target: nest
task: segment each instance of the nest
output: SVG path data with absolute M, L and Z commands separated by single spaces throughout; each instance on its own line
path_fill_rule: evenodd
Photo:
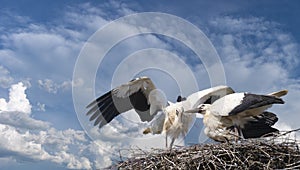
M 291 139 L 288 137 L 284 137 L 279 137 L 254 139 L 250 139 L 232 143 L 199 144 L 186 147 L 178 147 L 171 150 L 154 149 L 148 152 L 139 150 L 133 151 L 135 152 L 135 156 L 110 167 L 107 169 L 300 169 L 300 157 L 299 142 L 295 139 Z

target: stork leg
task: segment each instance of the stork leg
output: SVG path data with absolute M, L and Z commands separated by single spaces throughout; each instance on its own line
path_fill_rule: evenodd
M 172 140 L 170 144 L 170 152 L 172 150 L 172 146 L 173 146 L 175 139 L 176 138 L 172 138 Z
M 241 139 L 245 139 L 243 135 L 242 129 L 239 127 L 238 128 L 238 132 L 239 136 Z
M 239 126 L 235 125 L 234 127 L 236 140 L 235 140 L 237 143 L 238 139 L 244 139 L 244 138 L 241 128 Z
M 239 137 L 239 129 L 237 125 L 234 125 L 234 130 L 235 134 L 234 132 L 235 137 L 235 141 L 237 144 Z
M 166 149 L 168 146 L 168 139 L 167 141 L 168 137 L 166 134 L 165 139 Z

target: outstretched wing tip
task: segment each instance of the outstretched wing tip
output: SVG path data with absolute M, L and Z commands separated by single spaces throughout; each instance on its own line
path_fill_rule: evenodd
M 238 105 L 231 110 L 228 114 L 229 115 L 233 115 L 237 114 L 246 110 L 258 108 L 264 106 L 276 104 L 283 104 L 285 103 L 282 98 L 278 97 L 274 95 L 264 95 L 249 93 L 244 93 L 244 96 L 242 100 L 241 99 L 241 104 Z
M 96 102 L 96 100 L 93 101 L 86 106 L 85 108 L 87 109 L 94 105 Z
M 145 114 L 148 119 L 147 114 L 149 114 L 149 110 L 150 106 L 148 102 L 148 94 L 143 91 L 147 88 L 151 91 L 151 89 L 155 89 L 154 85 L 149 77 L 144 76 L 140 77 L 134 79 L 129 82 L 115 88 L 99 97 L 95 99 L 85 107 L 87 109 L 86 116 L 90 116 L 89 120 L 94 122 L 94 126 L 99 126 L 101 128 L 107 124 L 120 114 L 132 109 L 134 109 L 139 114 Z M 148 81 L 146 88 L 144 82 Z

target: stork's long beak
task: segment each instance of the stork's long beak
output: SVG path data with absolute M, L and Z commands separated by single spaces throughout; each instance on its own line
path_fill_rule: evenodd
M 196 109 L 186 110 L 185 113 L 201 113 L 201 109 L 199 108 L 194 108 Z

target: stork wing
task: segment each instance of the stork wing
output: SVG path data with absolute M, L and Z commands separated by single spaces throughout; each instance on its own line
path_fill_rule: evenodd
M 235 115 L 246 110 L 248 110 L 265 106 L 273 104 L 284 104 L 284 102 L 282 99 L 272 95 L 261 95 L 248 93 L 244 93 L 244 96 L 240 104 L 238 105 L 229 112 L 228 115 Z M 223 115 L 221 116 L 225 116 L 227 115 Z
M 188 100 L 191 104 L 191 109 L 196 108 L 201 104 L 211 104 L 220 98 L 221 98 L 226 95 L 234 93 L 233 89 L 231 87 L 225 86 L 218 86 L 210 88 L 194 93 L 187 97 L 187 102 Z
M 269 112 L 263 112 L 262 114 L 256 117 L 254 117 L 254 120 L 247 122 L 242 130 L 243 136 L 246 138 L 258 138 L 264 136 L 269 136 L 273 134 L 271 133 L 278 132 L 278 129 L 271 127 L 273 125 L 278 121 L 278 117 L 273 113 Z
M 89 120 L 94 121 L 95 119 L 94 126 L 99 125 L 99 129 L 111 121 L 117 116 L 122 113 L 127 111 L 133 109 L 138 113 L 142 121 L 150 121 L 155 116 L 150 114 L 150 110 L 149 112 L 150 105 L 148 101 L 148 95 L 151 90 L 155 89 L 155 87 L 150 79 L 146 77 L 142 77 L 133 80 L 114 89 L 101 96 L 95 100 L 90 103 L 87 107 L 89 109 L 86 115 L 91 116 Z

